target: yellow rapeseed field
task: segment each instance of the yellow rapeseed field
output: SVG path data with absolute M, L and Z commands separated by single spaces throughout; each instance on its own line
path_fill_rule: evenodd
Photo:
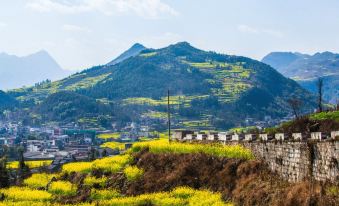
M 126 177 L 129 181 L 133 181 L 138 179 L 143 175 L 144 171 L 135 166 L 129 166 L 124 169 L 124 173 Z
M 47 166 L 51 164 L 52 162 L 52 160 L 43 160 L 39 161 L 25 161 L 25 163 L 28 167 L 32 169 L 33 168 L 41 167 L 43 166 Z M 7 166 L 8 166 L 8 168 L 14 169 L 18 169 L 19 165 L 19 162 L 17 161 L 12 161 L 14 162 L 9 162 Z
M 53 181 L 49 188 L 49 192 L 50 192 L 57 195 L 74 195 L 76 192 L 76 186 L 69 182 L 65 181 L 55 181 L 54 183 Z
M 145 148 L 149 148 L 149 151 L 153 153 L 177 153 L 181 154 L 190 153 L 203 153 L 219 157 L 235 158 L 248 159 L 253 159 L 254 157 L 251 151 L 239 145 L 232 145 L 210 144 L 184 143 L 174 142 L 169 143 L 169 141 L 164 139 L 159 140 L 144 142 L 140 142 L 133 144 L 131 152 L 137 152 Z
M 45 191 L 38 190 L 32 189 L 25 187 L 11 187 L 7 189 L 0 189 L 0 193 L 4 194 L 6 196 L 6 200 L 17 201 L 30 201 L 41 202 L 50 200 L 52 197 L 53 196 L 49 193 Z
M 46 187 L 49 182 L 53 177 L 57 177 L 57 175 L 56 174 L 52 174 L 40 173 L 38 174 L 34 174 L 30 177 L 24 180 L 24 185 L 25 185 L 31 188 L 36 189 Z

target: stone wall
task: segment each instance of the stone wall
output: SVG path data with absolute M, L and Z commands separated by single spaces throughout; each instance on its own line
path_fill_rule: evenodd
M 238 142 L 252 151 L 256 157 L 264 160 L 268 165 L 272 171 L 276 172 L 285 179 L 291 182 L 296 182 L 311 178 L 318 181 L 326 181 L 335 182 L 339 181 L 338 171 L 339 169 L 339 141 L 304 142 L 283 142 L 279 141 L 263 142 L 255 141 L 257 142 Z M 235 142 L 229 143 L 234 144 Z

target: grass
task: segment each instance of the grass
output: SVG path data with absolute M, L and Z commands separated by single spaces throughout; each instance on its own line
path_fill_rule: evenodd
M 315 120 L 322 120 L 331 119 L 336 121 L 339 122 L 339 111 L 330 111 L 332 112 L 327 112 L 315 113 L 310 115 L 310 119 Z
M 191 153 L 203 153 L 214 156 L 221 157 L 232 158 L 249 159 L 253 159 L 254 157 L 251 151 L 239 145 L 235 145 L 205 144 L 194 144 L 174 142 L 170 143 L 169 144 L 168 140 L 162 139 L 163 140 L 158 140 L 146 142 L 142 142 L 136 143 L 132 146 L 132 152 L 136 152 L 140 151 L 145 148 L 149 148 L 149 151 L 153 153 L 176 153 L 180 154 Z
M 25 161 L 25 164 L 31 169 L 50 165 L 52 162 L 52 160 L 43 160 L 41 161 Z M 13 169 L 18 169 L 19 165 L 19 162 L 17 161 L 12 161 L 14 162 L 9 162 L 7 166 L 8 168 Z

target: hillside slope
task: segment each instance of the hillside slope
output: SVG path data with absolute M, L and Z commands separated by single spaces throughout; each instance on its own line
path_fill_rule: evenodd
M 304 102 L 304 110 L 311 110 L 315 104 L 313 96 L 302 88 L 295 82 L 282 76 L 268 65 L 245 57 L 224 55 L 203 51 L 193 47 L 185 41 L 162 49 L 150 49 L 144 50 L 138 55 L 112 66 L 107 65 L 95 67 L 76 74 L 62 80 L 45 84 L 32 88 L 13 90 L 11 94 L 21 100 L 33 99 L 36 103 L 43 100 L 49 95 L 57 91 L 67 90 L 76 92 L 102 102 L 114 104 L 119 110 L 131 115 L 132 121 L 140 121 L 141 117 L 145 119 L 162 119 L 166 108 L 166 92 L 170 89 L 173 118 L 180 127 L 226 128 L 243 122 L 246 117 L 251 117 L 255 119 L 262 119 L 266 114 L 275 117 L 282 117 L 288 113 L 287 99 L 298 98 Z

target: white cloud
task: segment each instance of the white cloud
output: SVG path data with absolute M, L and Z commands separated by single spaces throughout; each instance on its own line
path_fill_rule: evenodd
M 76 25 L 66 24 L 62 26 L 62 30 L 66 31 L 75 32 L 91 32 L 91 30 L 85 27 L 78 26 Z
M 237 28 L 240 32 L 245 33 L 256 34 L 263 35 L 261 34 L 272 36 L 277 38 L 281 38 L 285 35 L 282 32 L 270 29 L 262 29 L 256 28 L 246 25 L 238 25 Z
M 51 12 L 68 13 L 97 12 L 103 13 L 105 15 L 117 15 L 128 14 L 132 13 L 145 18 L 158 18 L 164 15 L 168 15 L 175 16 L 179 13 L 161 0 L 28 0 L 27 7 L 36 11 L 43 12 Z

